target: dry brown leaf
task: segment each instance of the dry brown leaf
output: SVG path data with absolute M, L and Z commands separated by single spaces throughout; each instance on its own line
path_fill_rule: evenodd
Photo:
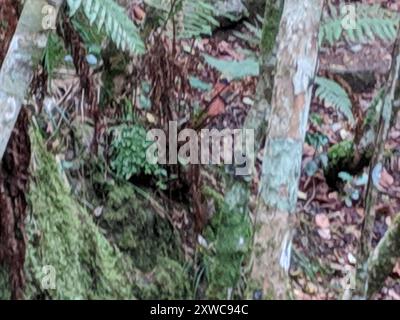
M 208 115 L 211 116 L 217 116 L 224 113 L 225 111 L 225 104 L 222 98 L 218 97 L 211 103 L 211 104 L 208 111 Z
M 326 229 L 330 227 L 330 223 L 329 219 L 326 214 L 317 214 L 315 217 L 315 221 L 317 226 L 322 229 Z
M 380 185 L 385 188 L 389 188 L 392 184 L 393 186 L 394 180 L 393 176 L 388 173 L 386 169 L 383 169 L 381 174 Z
M 139 6 L 135 6 L 133 9 L 133 12 L 135 20 L 139 21 L 140 22 L 144 20 L 146 16 L 146 14 L 144 10 Z

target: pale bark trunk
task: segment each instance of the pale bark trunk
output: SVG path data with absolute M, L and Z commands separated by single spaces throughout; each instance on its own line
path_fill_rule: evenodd
M 364 298 L 368 297 L 369 287 L 369 279 L 370 273 L 368 269 L 368 257 L 372 249 L 373 230 L 375 221 L 375 207 L 379 195 L 379 191 L 376 185 L 380 181 L 374 181 L 374 176 L 379 175 L 379 167 L 382 170 L 384 163 L 384 146 L 388 136 L 391 124 L 391 120 L 394 101 L 399 94 L 399 90 L 395 91 L 398 86 L 398 76 L 400 69 L 400 34 L 399 32 L 394 48 L 393 59 L 386 90 L 382 100 L 383 104 L 378 125 L 374 146 L 374 154 L 370 166 L 369 181 L 366 192 L 365 199 L 365 216 L 363 224 L 360 242 L 360 247 L 358 257 L 357 276 L 355 297 Z
M 47 42 L 48 30 L 43 29 L 43 24 L 48 13 L 42 11 L 44 7 L 50 3 L 46 0 L 27 0 L 23 10 L 15 33 L 0 71 L 0 160 L 2 159 L 10 137 L 31 82 L 35 68 L 40 60 Z M 51 1 L 55 4 L 54 13 L 57 14 L 63 0 Z
M 287 275 L 290 262 L 291 242 L 301 167 L 302 151 L 307 125 L 310 104 L 312 96 L 312 87 L 315 74 L 318 54 L 318 36 L 320 21 L 323 5 L 323 0 L 305 0 L 300 2 L 295 0 L 286 0 L 284 6 L 278 39 L 277 63 L 271 107 L 267 106 L 267 114 L 268 124 L 265 151 L 263 162 L 261 184 L 255 221 L 256 225 L 254 241 L 254 250 L 252 272 L 251 276 L 257 289 L 261 291 L 264 298 L 284 299 L 288 298 L 288 279 Z

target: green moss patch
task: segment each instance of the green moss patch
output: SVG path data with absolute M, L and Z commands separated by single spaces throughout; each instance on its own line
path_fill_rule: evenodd
M 206 272 L 208 285 L 206 294 L 208 299 L 228 299 L 228 289 L 234 289 L 240 279 L 243 264 L 249 252 L 251 236 L 251 222 L 248 216 L 239 210 L 230 210 L 223 197 L 215 191 L 209 188 L 204 189 L 204 194 L 214 199 L 216 210 L 210 224 L 204 232 L 204 237 L 208 243 L 208 248 L 204 253 L 204 263 L 206 267 Z

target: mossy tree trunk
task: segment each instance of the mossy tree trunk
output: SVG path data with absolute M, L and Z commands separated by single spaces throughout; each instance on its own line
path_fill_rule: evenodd
M 246 118 L 242 129 L 254 130 L 256 148 L 256 152 L 258 152 L 265 133 L 266 120 L 265 117 L 267 106 L 271 100 L 274 80 L 273 74 L 275 69 L 276 55 L 275 45 L 278 32 L 280 19 L 283 7 L 283 0 L 264 0 L 266 5 L 265 14 L 265 21 L 262 36 L 263 41 L 259 44 L 262 48 L 260 60 L 260 66 L 263 71 L 259 79 L 255 101 Z M 222 212 L 221 217 L 225 214 L 229 214 L 229 221 L 223 228 L 235 228 L 234 237 L 241 237 L 250 243 L 251 241 L 251 225 L 250 216 L 248 208 L 250 196 L 250 182 L 254 172 L 254 165 L 252 162 L 247 176 L 227 176 L 224 203 L 227 204 L 218 209 Z M 236 263 L 238 255 L 236 249 L 230 250 L 225 250 L 224 254 L 218 253 L 218 259 L 212 259 L 215 266 L 212 278 L 219 279 L 209 284 L 208 292 L 212 297 L 217 298 L 229 296 L 227 289 L 232 288 L 232 282 L 237 281 L 236 275 L 240 274 L 241 263 Z M 247 256 L 247 252 L 251 252 L 249 248 L 239 253 L 242 257 Z M 249 227 L 248 234 L 244 229 L 247 220 Z
M 56 6 L 50 6 L 47 0 L 27 0 L 25 4 L 6 56 L 1 66 L 0 75 L 0 241 L 0 263 L 8 268 L 10 283 L 11 295 L 12 299 L 22 299 L 25 285 L 24 267 L 26 246 L 25 224 L 26 210 L 26 192 L 28 188 L 28 168 L 30 159 L 29 138 L 27 133 L 28 119 L 27 113 L 22 113 L 19 117 L 20 111 L 31 82 L 35 68 L 40 60 L 47 42 L 47 31 L 43 28 L 48 26 L 49 18 L 54 20 L 63 0 L 53 1 Z M 13 133 L 12 143 L 8 142 Z M 18 119 L 18 126 L 14 128 Z
M 260 66 L 261 72 L 257 87 L 255 102 L 248 114 L 243 125 L 243 129 L 254 130 L 255 144 L 255 152 L 258 153 L 265 134 L 266 122 L 266 113 L 270 106 L 274 82 L 274 72 L 276 64 L 276 38 L 278 34 L 284 0 L 265 0 L 265 6 L 264 22 L 262 32 L 262 40 L 260 44 L 261 49 Z M 236 176 L 228 181 L 228 185 L 225 195 L 225 201 L 229 209 L 244 215 L 249 215 L 248 207 L 250 195 L 250 182 L 255 174 L 254 169 L 254 164 L 251 164 L 251 170 L 247 176 Z M 253 292 L 248 294 L 252 296 Z M 249 291 L 253 290 L 250 287 Z
M 266 105 L 268 124 L 266 132 L 266 142 L 262 170 L 261 184 L 255 220 L 256 226 L 254 240 L 254 248 L 252 272 L 252 279 L 264 298 L 284 299 L 288 298 L 287 277 L 290 261 L 291 245 L 299 181 L 301 169 L 302 152 L 312 94 L 313 79 L 315 75 L 318 53 L 318 36 L 320 21 L 323 5 L 323 0 L 305 0 L 300 2 L 295 0 L 285 0 L 277 41 L 278 45 L 276 71 L 274 77 L 274 86 L 271 97 L 271 105 Z
M 46 19 L 51 18 L 48 11 L 44 10 L 50 3 L 46 0 L 27 0 L 19 20 L 18 25 L 0 71 L 0 160 L 2 159 L 9 140 L 31 82 L 36 67 L 42 57 L 44 48 L 46 47 L 48 34 L 49 30 L 46 30 Z M 64 0 L 55 0 L 52 15 L 56 16 Z
M 400 257 L 400 214 L 397 215 L 391 226 L 370 256 L 368 262 L 368 273 L 369 283 L 365 297 L 370 298 L 375 293 L 381 289 L 384 284 L 384 282 L 393 270 L 397 261 Z
M 379 253 L 374 252 L 369 260 L 369 256 L 372 249 L 372 242 L 375 219 L 375 208 L 379 195 L 379 178 L 382 172 L 384 165 L 384 149 L 391 125 L 391 119 L 393 111 L 393 103 L 398 99 L 400 92 L 400 88 L 398 76 L 400 69 L 400 33 L 399 31 L 394 47 L 392 65 L 384 95 L 382 98 L 382 106 L 376 131 L 374 146 L 374 152 L 370 166 L 369 181 L 366 191 L 365 200 L 365 216 L 362 229 L 358 259 L 356 282 L 356 291 L 354 297 L 361 298 L 366 298 L 372 293 L 371 287 L 375 288 L 380 285 L 375 282 L 386 275 L 378 275 L 375 269 L 380 269 L 379 267 L 383 261 L 389 262 L 392 258 L 387 254 L 393 254 L 393 251 L 386 249 L 388 242 L 395 244 L 392 240 L 392 235 L 388 236 L 383 246 L 381 246 Z M 369 268 L 369 262 L 374 263 L 372 269 Z M 381 261 L 378 261 L 378 256 Z
M 270 106 L 274 81 L 274 73 L 276 62 L 276 38 L 278 34 L 280 19 L 283 7 L 284 0 L 266 0 L 266 5 L 264 17 L 264 23 L 262 31 L 262 40 L 260 44 L 261 50 L 260 65 L 262 70 L 260 76 L 257 87 L 255 103 L 251 108 L 244 122 L 243 129 L 254 130 L 255 142 L 255 152 L 258 152 L 265 134 L 266 122 L 266 113 Z M 244 180 L 236 176 L 231 182 L 228 188 L 226 200 L 232 208 L 238 207 L 245 208 L 246 212 L 249 198 L 248 193 L 249 183 L 254 173 L 254 164 L 252 166 L 248 176 L 244 176 Z
M 267 0 L 264 16 L 264 22 L 262 31 L 261 48 L 261 57 L 260 59 L 261 71 L 256 93 L 256 102 L 250 110 L 245 120 L 244 129 L 253 129 L 256 142 L 256 151 L 258 151 L 264 136 L 265 136 L 265 129 L 267 121 L 266 113 L 270 108 L 274 83 L 274 73 L 277 59 L 276 54 L 276 39 L 278 34 L 284 1 L 282 0 Z

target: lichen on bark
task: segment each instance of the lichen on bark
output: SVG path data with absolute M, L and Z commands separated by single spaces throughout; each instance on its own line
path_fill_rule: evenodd
M 254 241 L 255 248 L 253 258 L 252 280 L 263 297 L 272 297 L 276 299 L 284 299 L 288 297 L 287 274 L 290 263 L 291 240 L 294 222 L 299 179 L 301 170 L 302 150 L 305 136 L 309 110 L 312 94 L 312 86 L 316 67 L 318 52 L 318 33 L 323 4 L 323 0 L 309 0 L 300 2 L 293 0 L 286 0 L 284 6 L 277 41 L 278 41 L 277 62 L 271 104 L 266 113 L 268 122 L 260 188 L 258 206 L 255 218 L 256 230 Z
M 393 270 L 396 263 L 400 256 L 400 215 L 399 213 L 392 223 L 389 229 L 373 251 L 368 260 L 368 275 L 367 298 L 369 298 L 383 287 L 385 280 Z

